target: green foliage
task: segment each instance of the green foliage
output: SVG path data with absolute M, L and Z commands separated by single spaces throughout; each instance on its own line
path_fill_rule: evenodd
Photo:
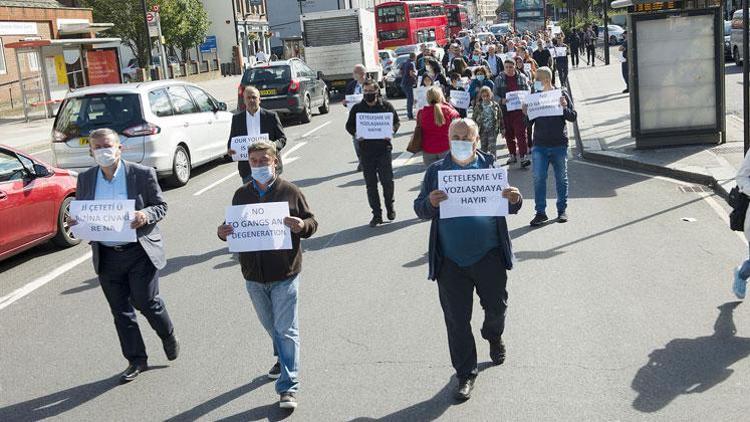
M 208 19 L 208 15 L 203 6 L 200 0 L 161 0 L 161 17 L 162 31 L 167 45 L 171 45 L 181 50 L 183 59 L 187 59 L 187 51 L 192 48 L 203 42 L 208 33 L 210 23 Z

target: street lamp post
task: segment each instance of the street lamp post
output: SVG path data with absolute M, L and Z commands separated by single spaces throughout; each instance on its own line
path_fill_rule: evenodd
M 148 12 L 148 8 L 145 0 L 141 0 L 143 11 L 143 16 L 145 28 L 146 42 L 146 51 L 147 67 L 149 70 L 149 77 L 151 76 L 150 72 L 152 60 L 151 53 L 151 40 L 149 27 L 148 16 L 147 18 Z
M 608 26 L 608 17 L 607 13 L 608 5 L 608 0 L 602 0 L 603 7 L 604 25 L 604 51 L 605 65 L 609 65 L 610 63 L 609 35 Z

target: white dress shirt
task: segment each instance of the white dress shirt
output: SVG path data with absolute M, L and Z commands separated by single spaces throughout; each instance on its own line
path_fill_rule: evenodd
M 260 121 L 260 109 L 258 109 L 254 115 L 247 111 L 246 112 L 246 120 L 247 136 L 258 136 L 261 134 Z

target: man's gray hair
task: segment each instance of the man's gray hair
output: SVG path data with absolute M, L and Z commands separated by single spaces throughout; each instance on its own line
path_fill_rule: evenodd
M 109 128 L 100 128 L 90 132 L 89 137 L 91 139 L 105 139 L 111 137 L 115 141 L 119 143 L 120 139 L 119 134 L 115 131 Z
M 248 147 L 248 153 L 256 152 L 261 151 L 266 152 L 269 156 L 277 157 L 277 149 L 274 143 L 267 141 L 259 141 L 261 142 L 256 142 L 252 144 Z

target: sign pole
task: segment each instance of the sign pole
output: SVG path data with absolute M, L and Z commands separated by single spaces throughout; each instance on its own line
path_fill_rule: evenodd
M 603 7 L 604 25 L 604 51 L 605 65 L 610 65 L 610 55 L 609 40 L 608 21 L 608 17 L 607 13 L 608 7 L 608 0 L 602 0 Z
M 146 39 L 146 58 L 147 62 L 146 66 L 149 71 L 149 79 L 150 77 L 150 71 L 152 59 L 151 56 L 151 40 L 149 28 L 148 13 L 148 9 L 146 4 L 146 0 L 141 0 L 142 8 L 143 8 Z
M 161 65 L 163 72 L 163 79 L 169 79 L 169 76 L 167 68 L 167 58 L 163 42 L 163 38 L 161 26 L 160 21 L 160 17 L 158 13 L 156 13 L 156 17 L 158 32 L 158 39 L 159 51 L 161 58 Z
M 742 0 L 743 16 L 743 50 L 742 54 L 743 62 L 743 115 L 744 137 L 744 152 L 747 153 L 750 148 L 750 90 L 750 63 L 748 60 L 748 56 L 750 56 L 750 47 L 748 44 L 749 39 L 748 16 L 748 4 L 749 0 Z

